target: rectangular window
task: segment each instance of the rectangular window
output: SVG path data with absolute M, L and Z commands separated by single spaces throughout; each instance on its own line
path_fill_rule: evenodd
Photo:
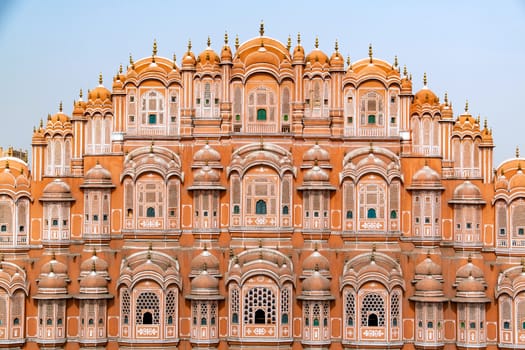
M 52 219 L 52 226 L 58 226 L 58 219 Z
M 217 98 L 216 97 L 214 101 L 217 106 L 219 103 L 219 99 Z
M 524 228 L 518 228 L 518 235 L 524 235 L 525 231 L 524 233 Z
M 134 102 L 134 96 L 132 95 L 130 96 L 129 97 L 129 102 Z
M 499 232 L 500 235 L 505 235 L 506 233 L 505 229 L 503 228 L 501 228 Z
M 148 123 L 151 124 L 156 124 L 157 122 L 157 118 L 156 114 L 149 114 L 148 119 Z
M 171 101 L 172 103 L 176 103 L 177 101 L 177 97 L 175 96 L 171 96 Z
M 472 223 L 468 222 L 467 224 L 466 222 L 466 227 L 467 229 L 471 229 L 472 227 Z
M 108 220 L 108 216 L 109 215 L 105 214 L 103 216 L 103 221 L 107 221 Z
M 375 124 L 376 122 L 376 116 L 372 114 L 370 115 L 368 115 L 368 124 Z
M 1 225 L 0 227 L 0 231 L 3 232 L 7 232 L 7 225 Z
M 129 115 L 129 121 L 130 123 L 134 123 L 135 121 L 135 116 L 133 115 Z
M 25 226 L 21 225 L 19 228 L 20 233 L 21 232 L 24 232 L 25 228 Z
M 347 117 L 347 123 L 353 123 L 353 117 Z
M 196 104 L 199 105 L 200 103 L 200 98 L 196 98 Z
M 175 116 L 171 116 L 170 120 L 171 120 L 172 123 L 175 123 L 176 121 L 176 117 Z
M 97 222 L 99 217 L 97 216 L 99 215 L 93 215 L 93 221 Z
M 430 217 L 425 217 L 425 224 L 430 224 Z

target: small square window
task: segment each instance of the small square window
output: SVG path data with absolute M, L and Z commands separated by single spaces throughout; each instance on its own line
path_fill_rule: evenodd
M 199 99 L 201 98 L 196 98 L 196 104 L 198 104 L 199 105 L 201 100 Z
M 63 220 L 63 226 L 67 226 L 68 221 L 67 220 Z
M 457 224 L 456 227 L 457 229 L 461 229 L 461 224 Z
M 328 105 L 328 99 L 324 99 L 324 105 Z
M 348 104 L 349 103 L 352 103 L 353 99 L 352 95 L 351 97 L 350 95 L 347 99 Z
M 19 232 L 24 232 L 25 228 L 25 227 L 26 226 L 22 225 L 20 226 L 19 227 Z
M 416 224 L 419 224 L 420 220 L 419 217 L 416 217 L 415 220 Z
M 518 235 L 524 235 L 525 231 L 524 233 L 524 228 L 518 228 Z
M 98 215 L 93 215 L 93 221 L 96 221 L 94 222 L 98 221 L 99 218 Z
M 392 123 L 390 124 L 395 124 L 396 122 L 396 118 L 395 117 L 391 117 L 390 122 Z
M 174 211 L 173 209 L 169 211 L 169 215 L 170 217 L 174 217 L 175 215 L 175 209 Z
M 109 215 L 105 214 L 103 216 L 103 221 L 107 221 L 108 220 L 108 216 Z
M 129 115 L 129 121 L 130 123 L 134 123 L 135 121 L 135 116 L 133 115 Z
M 174 123 L 176 122 L 176 116 L 171 116 L 170 119 L 171 122 Z
M 134 102 L 135 100 L 133 95 L 129 96 L 129 102 Z
M 473 228 L 472 227 L 472 223 L 468 222 L 466 224 L 466 228 L 469 229 Z
M 215 211 L 213 211 L 213 217 L 216 217 L 217 216 L 217 212 Z
M 52 219 L 52 226 L 58 226 L 58 219 Z
M 310 104 L 310 99 L 305 99 L 305 103 L 308 104 Z
M 157 122 L 156 114 L 150 114 L 148 117 L 148 124 L 156 124 Z
M 205 99 L 205 106 L 209 106 L 210 104 L 210 100 L 209 99 Z
M 177 101 L 177 97 L 175 96 L 171 96 L 171 101 L 172 103 L 176 103 Z
M 233 213 L 236 214 L 240 214 L 240 206 L 238 205 L 234 205 L 233 208 Z
M 347 123 L 353 123 L 353 117 L 347 117 Z
M 425 217 L 425 224 L 430 224 L 430 217 Z
M 499 232 L 500 235 L 505 235 L 506 233 L 506 232 L 505 228 L 501 228 Z
M 1 225 L 0 227 L 0 231 L 3 232 L 7 232 L 7 225 Z
M 395 96 L 391 96 L 390 102 L 393 103 L 395 103 L 396 97 Z
M 220 99 L 216 98 L 215 97 L 214 102 L 217 106 L 219 104 L 219 100 Z
M 317 211 L 314 212 L 314 217 L 319 217 L 319 212 Z
M 206 217 L 208 216 L 208 211 L 203 211 L 203 216 Z

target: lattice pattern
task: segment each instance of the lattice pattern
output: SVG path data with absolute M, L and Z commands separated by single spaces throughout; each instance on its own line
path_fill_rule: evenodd
M 8 295 L 6 294 L 0 296 L 0 326 L 4 326 L 7 325 L 7 313 Z
M 517 313 L 517 327 L 516 329 L 522 330 L 524 329 L 523 324 L 525 321 L 525 300 L 521 299 L 516 303 Z
M 127 316 L 128 321 L 129 320 L 130 314 L 130 297 L 129 293 L 127 289 L 123 289 L 121 293 L 121 309 L 122 317 L 123 321 Z
M 235 313 L 238 315 L 239 315 L 240 307 L 240 302 L 239 291 L 238 289 L 234 287 L 235 288 L 230 289 L 230 306 L 232 314 Z
M 151 313 L 152 317 L 152 324 L 160 324 L 160 311 L 159 298 L 155 293 L 151 292 L 142 292 L 138 297 L 136 301 L 136 309 L 135 316 L 137 324 L 144 324 L 144 316 L 147 312 Z
M 290 92 L 288 88 L 284 88 L 282 91 L 282 109 L 281 107 L 282 113 L 283 115 L 291 113 L 290 112 Z
M 290 289 L 287 287 L 286 287 L 281 290 L 281 305 L 280 303 L 281 309 L 281 314 L 287 314 L 289 313 L 290 305 Z
M 369 326 L 368 323 L 369 315 L 374 314 L 377 316 L 378 322 L 379 327 L 385 327 L 385 303 L 384 298 L 380 295 L 376 293 L 368 293 L 364 298 L 362 302 L 361 313 L 361 326 Z
M 258 310 L 262 310 L 264 312 L 265 324 L 276 324 L 276 300 L 273 292 L 269 288 L 263 287 L 254 287 L 247 292 L 244 298 L 244 322 L 247 324 L 255 324 L 255 315 Z
M 395 291 L 394 291 L 390 298 L 391 321 L 391 323 L 392 327 L 399 326 L 400 316 L 400 297 L 399 292 Z
M 346 295 L 345 296 L 345 311 L 346 325 L 349 326 L 353 326 L 355 323 L 355 296 L 351 291 L 347 291 Z
M 164 108 L 164 99 L 162 95 L 153 90 L 143 94 L 141 107 L 142 123 L 146 125 L 150 124 L 163 124 Z M 154 123 L 150 120 L 149 116 L 152 114 L 156 115 L 156 119 Z
M 176 296 L 174 291 L 172 290 L 171 290 L 167 293 L 166 298 L 166 309 L 165 307 L 166 319 L 168 319 L 171 315 L 172 319 L 176 319 Z

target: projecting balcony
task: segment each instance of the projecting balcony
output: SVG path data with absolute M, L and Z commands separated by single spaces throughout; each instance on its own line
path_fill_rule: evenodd
M 86 146 L 86 154 L 102 154 L 111 152 L 111 145 L 107 144 L 101 145 L 96 144 L 96 145 L 91 144 Z
M 440 147 L 435 145 L 412 145 L 412 154 L 414 155 L 429 156 L 439 156 L 440 154 Z
M 444 168 L 443 171 L 443 178 L 477 178 L 481 177 L 481 172 L 479 168 Z
M 399 127 L 392 127 L 392 126 L 387 129 L 383 127 L 362 127 L 346 126 L 344 130 L 344 136 L 349 137 L 395 137 L 399 136 Z
M 9 247 L 26 247 L 28 244 L 28 240 L 26 236 L 21 236 L 14 238 L 11 234 L 7 235 L 3 234 L 1 235 L 0 236 L 0 247 L 6 248 Z

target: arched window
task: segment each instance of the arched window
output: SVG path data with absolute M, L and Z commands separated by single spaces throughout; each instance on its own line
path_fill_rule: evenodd
M 266 316 L 264 311 L 260 309 L 257 309 L 255 313 L 255 324 L 265 324 L 266 322 Z
M 265 121 L 267 120 L 267 116 L 266 111 L 265 109 L 258 109 L 257 112 L 257 120 L 260 121 Z
M 273 292 L 270 288 L 262 287 L 253 287 L 245 294 L 243 306 L 244 324 L 277 324 L 277 310 L 276 305 L 277 303 L 276 298 Z
M 155 217 L 155 209 L 152 207 L 148 207 L 147 210 L 147 217 Z
M 360 116 L 360 120 L 362 125 L 383 125 L 383 110 L 384 112 L 383 103 L 383 99 L 380 95 L 375 92 L 368 92 L 367 94 L 361 97 Z
M 379 294 L 375 293 L 369 293 L 364 297 L 360 311 L 361 317 L 361 326 L 367 327 L 385 327 L 385 301 L 383 297 Z
M 149 325 L 153 324 L 153 318 L 151 312 L 145 312 L 143 315 L 142 324 Z
M 159 299 L 156 293 L 150 292 L 142 292 L 138 297 L 136 301 L 136 320 L 137 324 L 160 324 L 160 310 Z
M 369 327 L 377 327 L 378 325 L 378 316 L 374 313 L 370 313 L 368 317 L 368 321 L 367 322 Z
M 238 324 L 239 322 L 238 315 L 237 313 L 233 313 L 232 316 L 232 323 L 234 324 Z
M 287 206 L 283 206 L 282 214 L 284 215 L 288 215 L 289 213 L 289 207 Z
M 371 219 L 375 219 L 376 217 L 376 210 L 374 208 L 370 208 L 369 210 L 368 208 L 367 214 L 367 218 Z
M 267 206 L 265 201 L 261 199 L 256 202 L 256 214 L 264 215 L 267 214 Z
M 288 314 L 284 313 L 286 314 L 282 314 L 281 319 L 281 323 L 284 324 L 288 324 Z

